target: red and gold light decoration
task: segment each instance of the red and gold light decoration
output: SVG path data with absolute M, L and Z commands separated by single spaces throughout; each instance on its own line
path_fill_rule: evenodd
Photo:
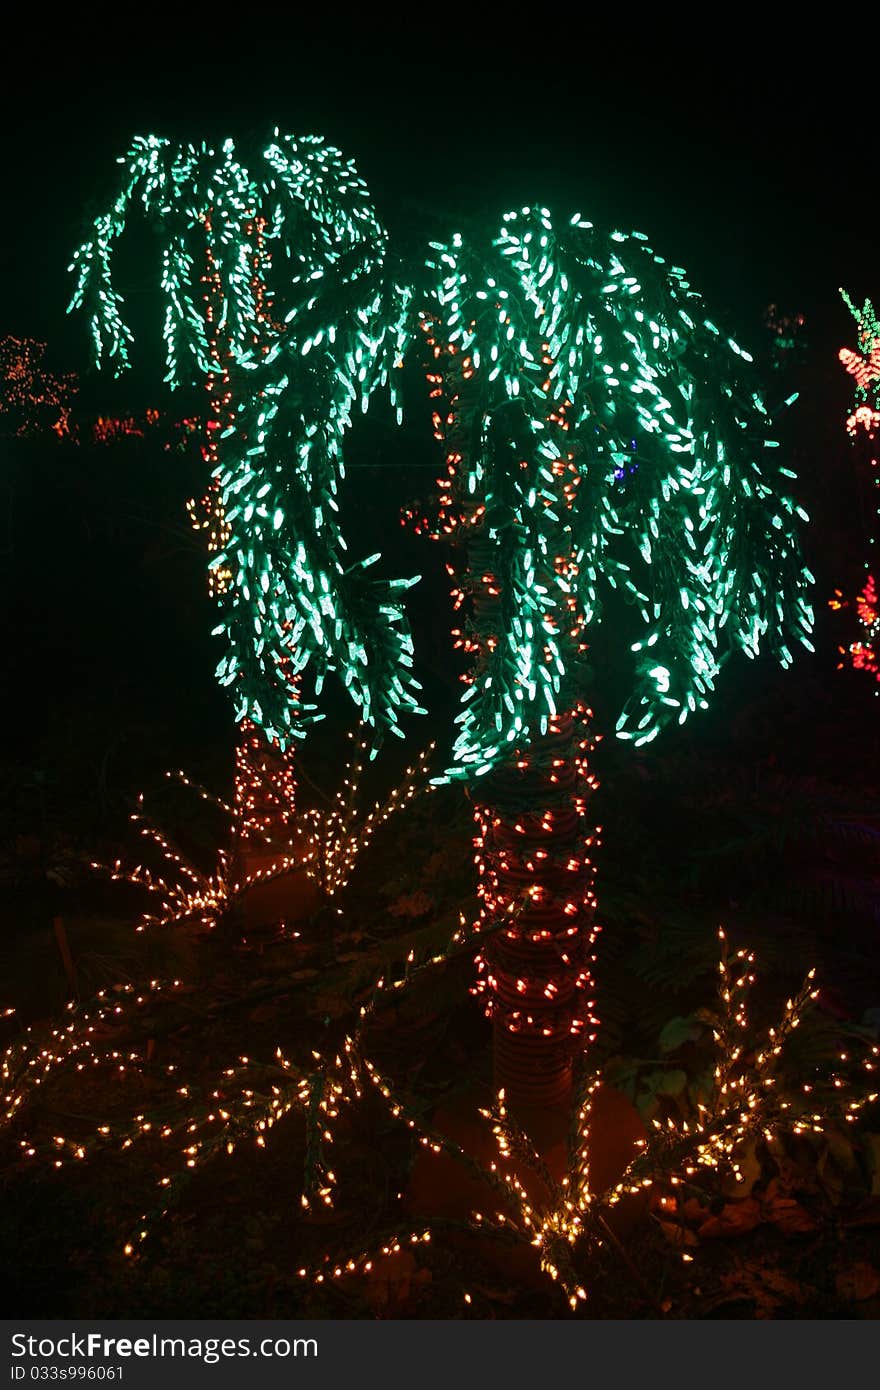
M 159 410 L 151 406 L 139 414 L 119 416 L 100 414 L 93 418 L 76 411 L 74 400 L 79 390 L 76 372 L 53 374 L 44 364 L 46 344 L 33 339 L 8 335 L 0 341 L 0 427 L 20 437 L 48 434 L 67 443 L 80 443 L 82 437 L 97 445 L 112 445 L 123 439 L 142 438 L 161 427 L 163 418 Z M 174 430 L 184 433 L 190 432 L 196 423 L 190 419 L 175 423 Z
M 236 745 L 234 799 L 238 846 L 241 851 L 255 850 L 271 850 L 276 842 L 289 845 L 293 829 L 296 804 L 296 784 L 292 757 L 267 740 L 261 730 L 246 719 L 240 726 Z
M 594 1040 L 596 1025 L 591 966 L 596 935 L 593 851 L 599 842 L 598 831 L 589 829 L 588 799 L 598 784 L 588 765 L 590 711 L 579 705 L 574 712 L 551 717 L 547 735 L 516 751 L 510 765 L 494 771 L 474 789 L 477 830 L 475 842 L 481 929 L 505 921 L 502 930 L 492 933 L 477 959 L 477 993 L 482 995 L 494 1027 L 497 1071 L 520 1104 L 546 1105 L 566 1100 L 570 1089 L 572 1061 L 576 1051 Z
M 149 893 L 158 905 L 142 914 L 136 930 L 194 925 L 210 930 L 235 921 L 245 895 L 258 885 L 300 871 L 316 882 L 321 902 L 326 905 L 343 891 L 377 830 L 421 793 L 430 793 L 429 764 L 435 744 L 428 744 L 387 797 L 362 806 L 361 781 L 370 744 L 363 734 L 343 772 L 341 784 L 327 807 L 297 808 L 294 778 L 258 730 L 245 728 L 238 750 L 233 805 L 228 804 L 178 770 L 166 774 L 218 811 L 227 828 L 213 865 L 206 871 L 145 813 L 143 794 L 129 820 L 151 847 L 160 867 L 141 862 L 131 865 L 118 858 L 112 865 L 92 864 L 92 868 Z
M 162 420 L 161 414 L 157 408 L 148 408 L 140 419 L 132 414 L 124 417 L 98 415 L 92 426 L 92 439 L 94 443 L 107 445 L 115 443 L 124 438 L 144 438 L 148 432 L 156 429 Z M 181 422 L 184 428 L 190 422 Z
M 68 373 L 58 376 L 49 371 L 43 361 L 47 345 L 34 339 L 8 335 L 0 340 L 0 428 L 17 436 L 24 437 L 49 430 L 62 440 L 71 438 L 70 419 L 73 399 L 78 389 L 75 373 Z
M 858 326 L 858 349 L 842 348 L 837 355 L 855 384 L 855 405 L 846 422 L 847 432 L 852 440 L 865 446 L 871 490 L 880 487 L 880 327 L 874 308 L 868 299 L 859 310 L 845 291 L 840 291 Z M 852 605 L 841 590 L 836 590 L 829 606 L 836 611 L 853 606 L 861 632 L 847 647 L 840 646 L 839 670 L 848 662 L 854 669 L 865 671 L 880 683 L 880 619 L 876 582 L 870 560 L 865 563 L 868 578 Z M 872 545 L 875 539 L 872 535 L 869 540 Z M 874 693 L 880 694 L 880 684 Z M 874 505 L 875 514 L 880 510 Z
M 842 658 L 847 658 L 854 669 L 868 672 L 880 683 L 880 659 L 878 645 L 880 634 L 880 607 L 874 577 L 870 573 L 864 587 L 855 600 L 855 610 L 863 635 L 852 641 L 847 648 L 839 647 Z M 835 597 L 828 602 L 831 608 L 838 611 L 849 606 L 841 590 L 835 590 Z M 845 663 L 842 659 L 838 664 L 838 669 L 843 669 Z

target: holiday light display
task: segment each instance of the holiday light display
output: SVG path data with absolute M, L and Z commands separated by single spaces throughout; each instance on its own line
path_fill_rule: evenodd
M 707 705 L 721 662 L 733 648 L 755 656 L 762 641 L 786 666 L 793 660 L 785 633 L 806 645 L 812 617 L 795 528 L 805 513 L 785 492 L 791 471 L 773 461 L 769 417 L 748 367 L 749 355 L 700 314 L 701 303 L 679 267 L 666 265 L 639 233 L 602 236 L 579 216 L 560 229 L 544 209 L 508 214 L 495 241 L 470 247 L 460 238 L 436 249 L 436 314 L 425 324 L 436 362 L 431 379 L 440 389 L 434 423 L 448 454 L 439 528 L 447 537 L 468 528 L 468 550 L 483 542 L 466 572 L 466 590 L 509 617 L 469 691 L 455 758 L 464 774 L 484 774 L 518 738 L 546 734 L 553 713 L 574 703 L 564 695 L 565 681 L 579 687 L 569 654 L 619 591 L 644 635 L 634 644 L 636 685 L 616 731 L 639 746 L 652 740 L 664 725 Z M 621 488 L 615 473 L 637 453 L 641 466 Z
M 221 407 L 234 406 L 234 421 L 222 420 L 209 514 L 215 519 L 212 567 L 228 651 L 218 667 L 219 679 L 233 689 L 238 720 L 248 718 L 282 744 L 302 734 L 315 713 L 311 705 L 290 699 L 290 679 L 311 664 L 318 692 L 327 673 L 338 673 L 368 724 L 400 734 L 400 714 L 418 709 L 412 672 L 412 646 L 399 595 L 413 581 L 372 579 L 368 572 L 379 556 L 350 563 L 336 515 L 338 486 L 344 474 L 343 441 L 355 407 L 365 410 L 377 389 L 387 388 L 394 403 L 393 371 L 405 343 L 409 290 L 397 284 L 387 256 L 387 237 L 354 166 L 320 138 L 281 136 L 276 137 L 246 166 L 229 139 L 219 149 L 139 136 L 121 162 L 125 174 L 119 195 L 73 258 L 76 286 L 71 305 L 88 313 L 97 362 L 125 370 L 132 338 L 111 278 L 113 250 L 136 199 L 163 234 L 161 284 L 166 300 L 167 381 L 178 384 L 188 366 L 208 379 Z M 227 400 L 225 351 L 242 379 L 239 399 Z
M 415 763 L 406 768 L 401 783 L 383 800 L 376 800 L 368 812 L 360 808 L 358 790 L 370 744 L 368 738 L 362 737 L 345 767 L 341 785 L 328 808 L 308 808 L 301 813 L 305 841 L 304 862 L 308 873 L 316 880 L 323 900 L 333 898 L 345 888 L 360 857 L 369 846 L 377 829 L 421 793 L 431 793 L 433 785 L 428 779 L 429 763 L 435 748 L 433 741 L 420 753 Z
M 148 430 L 154 429 L 159 425 L 161 418 L 160 412 L 154 408 L 149 408 L 145 411 L 142 421 L 131 415 L 125 417 L 107 416 L 99 415 L 92 426 L 92 438 L 94 443 L 109 445 L 123 438 L 144 438 Z M 182 422 L 185 429 L 188 422 Z
M 239 726 L 239 735 L 235 751 L 234 810 L 234 839 L 240 855 L 254 852 L 273 853 L 277 841 L 281 847 L 290 846 L 296 815 L 296 783 L 292 756 L 268 741 L 257 727 L 247 720 Z M 291 699 L 299 698 L 295 683 L 291 688 Z
M 143 1247 L 155 1220 L 167 1214 L 193 1173 L 217 1157 L 233 1154 L 245 1139 L 265 1150 L 273 1127 L 294 1109 L 305 1117 L 307 1135 L 302 1211 L 331 1206 L 341 1180 L 328 1158 L 336 1119 L 370 1093 L 375 1094 L 429 1155 L 447 1154 L 483 1182 L 495 1208 L 471 1212 L 473 1230 L 530 1249 L 542 1272 L 561 1289 L 573 1312 L 587 1300 L 590 1264 L 605 1244 L 617 1245 L 607 1215 L 627 1194 L 652 1193 L 666 1223 L 675 1221 L 679 1206 L 691 1198 L 711 1200 L 718 1178 L 744 1182 L 740 1157 L 746 1144 L 756 1135 L 772 1145 L 783 1135 L 820 1135 L 832 1121 L 853 1125 L 864 1108 L 877 1102 L 876 1077 L 880 1047 L 867 1045 L 861 1058 L 841 1050 L 831 1071 L 794 1083 L 786 1068 L 785 1045 L 817 997 L 813 971 L 786 1005 L 781 1022 L 757 1040 L 750 1027 L 746 1002 L 755 979 L 753 954 L 742 949 L 730 955 L 725 933 L 720 930 L 719 1007 L 711 1014 L 716 1057 L 710 1087 L 690 1114 L 655 1120 L 621 1175 L 605 1190 L 594 1189 L 590 1173 L 591 1116 L 602 1073 L 586 1073 L 579 1085 L 565 1173 L 556 1179 L 510 1111 L 503 1091 L 483 1114 L 494 1134 L 499 1158 L 487 1166 L 424 1121 L 422 1108 L 410 1102 L 367 1054 L 368 1026 L 377 1009 L 473 945 L 474 933 L 462 923 L 446 949 L 417 964 L 409 959 L 402 977 L 378 981 L 353 1033 L 345 1035 L 335 1056 L 313 1055 L 308 1068 L 294 1063 L 279 1046 L 266 1062 L 246 1055 L 222 1070 L 215 1087 L 194 1089 L 171 1063 L 163 1071 L 174 1088 L 174 1109 L 163 1099 L 152 1114 L 143 1110 L 127 1120 L 101 1124 L 92 1137 L 55 1134 L 39 1140 L 26 1135 L 17 1141 L 23 1162 L 45 1162 L 56 1168 L 82 1162 L 101 1150 L 124 1151 L 151 1139 L 167 1152 L 156 1210 L 143 1214 L 123 1253 L 133 1258 Z M 97 1005 L 44 1037 L 32 1030 L 5 1051 L 0 1071 L 4 1083 L 5 1123 L 22 1122 L 28 1101 L 53 1072 L 71 1063 L 78 1071 L 108 1065 L 117 1075 L 143 1067 L 144 1049 L 130 1046 L 124 1051 L 105 1035 L 172 987 L 153 980 L 147 990 L 128 986 L 100 993 Z M 428 1248 L 445 1223 L 438 1219 L 407 1232 L 398 1225 L 374 1239 L 373 1248 L 334 1254 L 297 1271 L 318 1284 L 372 1270 L 375 1260 L 414 1246 Z
M 593 853 L 599 842 L 598 830 L 586 831 L 588 798 L 598 785 L 588 766 L 590 712 L 579 705 L 573 714 L 552 716 L 547 736 L 517 750 L 515 763 L 506 775 L 499 768 L 475 789 L 476 851 L 480 905 L 479 929 L 490 937 L 478 955 L 476 993 L 484 999 L 487 1016 L 495 1022 L 495 1070 L 517 1102 L 545 1106 L 567 1100 L 575 1052 L 593 1041 L 598 1020 L 593 1011 L 591 961 L 596 935 Z M 493 934 L 490 928 L 501 921 L 505 930 Z
M 178 446 L 199 428 L 199 421 L 192 417 L 166 423 L 159 409 L 150 406 L 139 416 L 98 415 L 93 418 L 75 410 L 74 401 L 78 389 L 76 372 L 67 372 L 60 376 L 51 375 L 41 364 L 47 346 L 32 339 L 19 339 L 9 335 L 0 342 L 0 417 L 9 416 L 7 423 L 20 438 L 48 434 L 68 444 L 80 444 L 83 438 L 97 445 L 112 445 L 123 439 L 141 438 L 165 425 L 165 450 L 172 449 L 174 440 Z
M 775 370 L 782 370 L 790 366 L 800 364 L 804 357 L 805 342 L 802 331 L 806 322 L 806 316 L 801 312 L 785 313 L 775 304 L 769 304 L 764 316 L 764 323 L 772 335 L 772 364 Z
M 202 306 L 212 367 L 205 381 L 210 404 L 202 452 L 209 476 L 207 491 L 199 503 L 193 498 L 186 503 L 193 529 L 206 533 L 208 554 L 216 557 L 230 540 L 231 531 L 226 518 L 217 475 L 220 461 L 220 441 L 225 431 L 233 428 L 236 408 L 232 387 L 237 345 L 224 313 L 225 294 L 222 274 L 210 240 L 205 248 L 205 271 L 202 277 Z M 252 245 L 250 265 L 253 296 L 254 327 L 249 339 L 251 351 L 266 352 L 269 346 L 259 340 L 270 322 L 270 299 L 265 281 L 271 260 L 266 247 L 264 218 L 255 217 L 244 229 Z M 225 593 L 232 579 L 232 570 L 221 564 L 211 564 L 208 577 L 209 591 L 213 597 Z M 205 229 L 210 232 L 218 211 L 211 205 L 205 212 Z M 277 332 L 283 326 L 274 322 L 272 326 Z
M 368 721 L 399 733 L 398 712 L 415 706 L 411 643 L 396 594 L 408 581 L 369 582 L 364 571 L 380 557 L 344 567 L 345 542 L 335 518 L 337 485 L 344 475 L 342 440 L 355 403 L 365 409 L 376 387 L 389 382 L 390 353 L 399 351 L 407 295 L 383 281 L 387 239 L 353 165 L 320 139 L 277 137 L 259 153 L 254 173 L 242 164 L 229 140 L 218 154 L 205 145 L 174 147 L 153 137 L 137 140 L 124 160 L 125 182 L 111 212 L 95 222 L 95 234 L 74 256 L 77 285 L 71 306 L 89 311 L 98 362 L 111 357 L 118 371 L 127 366 L 130 338 L 111 284 L 112 247 L 138 194 L 144 211 L 164 232 L 162 282 L 166 303 L 167 381 L 178 386 L 188 359 L 205 381 L 209 402 L 202 453 L 210 475 L 203 498 L 186 503 L 191 523 L 207 540 L 209 591 L 221 606 L 230 649 L 217 674 L 234 689 L 240 730 L 236 756 L 234 843 L 230 861 L 218 860 L 217 872 L 162 906 L 163 917 L 205 910 L 211 922 L 224 917 L 246 889 L 298 867 L 286 852 L 276 857 L 272 842 L 289 840 L 295 785 L 290 735 L 302 735 L 316 711 L 301 698 L 301 674 L 311 660 L 318 691 L 327 671 L 339 671 Z M 401 322 L 389 331 L 384 319 L 388 305 Z
M 466 778 L 475 794 L 482 927 L 524 911 L 482 954 L 480 985 L 495 1023 L 497 1074 L 517 1102 L 563 1100 L 570 1086 L 574 1054 L 595 1027 L 590 966 L 596 927 L 587 797 L 593 789 L 583 658 L 590 629 L 608 608 L 619 623 L 630 610 L 636 684 L 615 731 L 640 747 L 708 702 L 725 657 L 736 648 L 754 657 L 762 643 L 787 667 L 794 639 L 810 647 L 809 575 L 800 562 L 795 521 L 807 515 L 785 492 L 792 471 L 773 462 L 768 415 L 742 349 L 706 318 L 680 267 L 667 265 L 641 233 L 601 235 L 578 214 L 559 227 L 545 208 L 509 213 L 494 241 L 432 243 L 431 286 L 414 294 L 389 267 L 386 235 L 354 170 L 320 141 L 276 138 L 254 176 L 226 141 L 221 152 L 141 138 L 125 160 L 127 180 L 117 202 L 76 256 L 75 306 L 89 306 L 97 352 L 127 365 L 129 335 L 110 281 L 111 249 L 135 192 L 167 228 L 163 275 L 169 381 L 177 381 L 185 354 L 215 382 L 218 434 L 212 564 L 228 650 L 217 674 L 234 689 L 237 713 L 284 746 L 304 729 L 315 710 L 290 696 L 291 682 L 311 660 L 319 692 L 326 671 L 338 670 L 367 722 L 399 734 L 402 710 L 416 709 L 411 644 L 397 594 L 409 581 L 369 584 L 364 573 L 377 556 L 344 570 L 335 503 L 351 409 L 391 382 L 417 309 L 430 353 L 435 432 L 447 452 L 436 533 L 461 542 L 454 600 L 467 616 L 457 640 L 475 659 L 448 777 Z M 226 354 L 252 386 L 233 403 L 217 334 L 222 330 Z M 195 254 L 208 249 L 203 312 L 196 309 Z M 279 241 L 293 264 L 278 278 Z
M 869 299 L 858 309 L 845 291 L 840 292 L 858 324 L 858 351 L 843 347 L 839 353 L 839 359 L 855 382 L 855 406 L 846 422 L 847 432 L 854 441 L 860 439 L 866 442 L 871 484 L 873 488 L 880 486 L 880 452 L 877 445 L 880 438 L 880 322 Z M 862 634 L 847 647 L 839 649 L 844 658 L 848 655 L 854 669 L 865 670 L 880 683 L 880 654 L 877 647 L 880 634 L 880 619 L 875 578 L 870 568 L 870 562 L 866 562 L 867 579 L 854 604 Z M 837 611 L 850 604 L 841 590 L 837 590 L 829 605 Z
M 212 930 L 236 917 L 245 895 L 252 889 L 294 871 L 304 873 L 317 884 L 321 902 L 326 904 L 346 887 L 358 861 L 380 826 L 421 792 L 433 789 L 426 774 L 434 743 L 420 753 L 416 763 L 406 769 L 401 784 L 367 810 L 360 805 L 360 782 L 371 741 L 365 736 L 360 739 L 329 808 L 295 808 L 295 784 L 289 769 L 272 761 L 274 753 L 251 725 L 239 745 L 234 802 L 231 806 L 180 772 L 167 773 L 221 813 L 228 826 L 225 846 L 220 848 L 212 871 L 204 871 L 146 816 L 142 795 L 130 820 L 155 848 L 163 866 L 161 872 L 141 863 L 128 867 L 119 859 L 109 866 L 93 863 L 92 868 L 108 873 L 112 879 L 144 889 L 158 900 L 158 910 L 143 913 L 137 931 L 195 923 Z
M 27 1027 L 23 1038 L 9 1045 L 0 1061 L 0 1078 L 4 1086 L 2 1123 L 7 1124 L 13 1121 L 24 1104 L 55 1070 L 71 1062 L 78 1072 L 90 1067 L 108 1066 L 119 1073 L 140 1066 L 145 1059 L 145 1051 L 129 1048 L 125 1051 L 101 1046 L 109 1027 L 127 1019 L 132 1008 L 141 1010 L 161 994 L 180 989 L 183 981 L 176 979 L 168 983 L 155 979 L 139 989 L 130 983 L 121 983 L 113 988 L 99 991 L 92 1008 L 79 1011 L 73 1001 L 66 1006 L 72 1021 L 62 1026 L 48 1028 L 45 1034 L 31 1026 Z M 55 1166 L 60 1166 L 60 1160 L 55 1156 Z M 30 1146 L 25 1142 L 23 1148 L 26 1153 Z
M 495 1022 L 497 1078 L 517 1102 L 552 1103 L 568 1091 L 573 1055 L 594 1026 L 590 961 L 596 924 L 587 800 L 595 785 L 586 762 L 590 747 L 584 661 L 589 633 L 606 612 L 631 643 L 635 689 L 617 724 L 617 736 L 643 747 L 667 724 L 706 708 L 725 657 L 737 648 L 754 658 L 762 644 L 789 666 L 794 640 L 808 647 L 812 618 L 796 526 L 807 514 L 786 492 L 791 471 L 774 460 L 769 418 L 744 350 L 706 317 L 682 270 L 655 254 L 642 233 L 602 235 L 578 214 L 562 226 L 542 207 L 508 213 L 496 238 L 432 244 L 433 295 L 422 315 L 435 432 L 447 459 L 435 521 L 416 525 L 456 546 L 453 601 L 466 620 L 454 636 L 472 658 L 450 776 L 468 778 L 478 825 L 476 844 L 484 926 L 499 921 L 520 900 L 527 904 L 518 926 L 494 936 L 484 955 L 480 984 Z
M 361 1052 L 361 1034 L 346 1040 L 345 1054 L 330 1064 L 338 1080 L 334 1099 L 337 1110 L 346 1088 L 356 1094 L 365 1077 L 385 1102 L 391 1115 L 407 1125 L 428 1152 L 449 1154 L 481 1177 L 500 1202 L 494 1213 L 473 1212 L 474 1229 L 532 1250 L 543 1272 L 561 1288 L 573 1312 L 588 1298 L 581 1272 L 598 1249 L 615 1239 L 606 1217 L 624 1196 L 653 1190 L 660 1197 L 667 1220 L 680 1202 L 695 1194 L 705 1197 L 713 1178 L 729 1176 L 743 1182 L 739 1156 L 750 1136 L 759 1135 L 769 1142 L 784 1134 L 821 1134 L 832 1119 L 853 1125 L 863 1109 L 879 1099 L 874 1087 L 880 1047 L 872 1045 L 861 1060 L 841 1051 L 832 1074 L 790 1087 L 781 1072 L 786 1042 L 818 995 L 812 970 L 798 994 L 786 1003 L 782 1021 L 754 1046 L 750 1036 L 746 997 L 754 981 L 752 953 L 740 949 L 730 960 L 725 933 L 720 930 L 720 1006 L 713 1034 L 717 1052 L 711 1091 L 692 1117 L 653 1121 L 649 1134 L 616 1182 L 600 1192 L 591 1186 L 589 1163 L 592 1103 L 603 1081 L 600 1073 L 586 1074 L 579 1086 L 565 1175 L 557 1181 L 508 1108 L 503 1090 L 492 1109 L 483 1111 L 497 1143 L 499 1161 L 488 1168 L 423 1122 L 419 1110 L 397 1094 L 393 1086 Z M 299 1274 L 318 1283 L 370 1270 L 378 1252 L 360 1250 L 300 1269 Z M 381 1246 L 383 1256 L 431 1240 L 431 1222 L 412 1232 L 396 1229 Z M 539 1179 L 544 1201 L 529 1195 L 522 1175 L 530 1170 Z M 853 1073 L 867 1076 L 868 1090 L 852 1094 Z M 685 1251 L 681 1259 L 690 1264 L 694 1257 Z
M 209 403 L 201 454 L 209 472 L 207 490 L 199 503 L 192 497 L 186 504 L 192 528 L 204 536 L 209 557 L 208 588 L 214 599 L 227 593 L 233 577 L 232 569 L 216 560 L 231 538 L 217 476 L 220 459 L 220 439 L 234 426 L 235 412 L 232 384 L 235 371 L 235 344 L 225 323 L 223 278 L 210 243 L 205 247 L 202 304 L 212 368 L 205 381 Z M 295 785 L 292 750 L 281 748 L 277 740 L 266 736 L 248 719 L 240 723 L 235 758 L 235 851 L 238 876 L 246 881 L 264 872 L 275 878 L 274 864 L 259 861 L 259 848 L 270 849 L 272 837 L 289 838 L 289 826 L 294 813 Z M 254 239 L 251 263 L 255 323 L 250 338 L 252 350 L 267 351 L 259 339 L 270 319 L 265 273 L 271 263 L 265 243 L 263 218 L 256 218 L 245 227 L 248 237 Z M 289 704 L 299 714 L 299 680 L 291 671 L 289 656 L 278 661 L 287 679 Z M 217 214 L 213 205 L 206 210 L 205 225 L 209 231 Z
M 18 338 L 8 335 L 0 340 L 0 425 L 21 437 L 49 429 L 60 438 L 70 438 L 70 417 L 73 397 L 77 390 L 75 374 L 69 373 L 56 377 L 42 364 L 46 345 L 30 338 Z

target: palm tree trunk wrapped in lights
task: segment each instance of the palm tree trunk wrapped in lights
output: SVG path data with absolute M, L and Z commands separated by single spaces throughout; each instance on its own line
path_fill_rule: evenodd
M 478 832 L 475 840 L 482 916 L 488 926 L 509 915 L 510 925 L 493 934 L 478 956 L 478 992 L 484 995 L 493 1026 L 496 1080 L 514 1106 L 561 1105 L 570 1096 L 574 1055 L 596 1035 L 591 967 L 596 936 L 593 853 L 596 836 L 589 831 L 588 799 L 596 784 L 587 766 L 589 712 L 580 708 L 551 718 L 548 733 L 528 747 L 515 750 L 510 760 L 493 769 L 473 791 L 480 799 L 475 809 Z
M 578 1048 L 595 1037 L 591 965 L 596 934 L 594 869 L 590 854 L 596 838 L 589 828 L 588 798 L 597 785 L 588 767 L 590 712 L 580 706 L 549 718 L 546 733 L 515 749 L 471 786 L 477 828 L 475 847 L 481 927 L 487 930 L 509 917 L 511 924 L 491 933 L 477 959 L 476 993 L 484 998 L 486 1013 L 493 1023 L 494 1080 L 515 1107 L 564 1106 L 571 1092 L 573 1060 Z M 472 646 L 488 659 L 504 637 L 503 593 L 493 567 L 495 547 L 487 536 L 484 510 L 458 536 L 465 548 L 464 565 L 473 621 Z

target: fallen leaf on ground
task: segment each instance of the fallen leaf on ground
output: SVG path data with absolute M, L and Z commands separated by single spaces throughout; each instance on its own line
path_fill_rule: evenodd
M 762 1212 L 761 1205 L 757 1199 L 750 1196 L 740 1201 L 728 1203 L 717 1215 L 711 1216 L 698 1227 L 699 1238 L 713 1238 L 742 1235 L 752 1230 L 762 1221 Z
M 772 1179 L 768 1185 L 762 1201 L 762 1213 L 765 1219 L 773 1224 L 785 1235 L 793 1235 L 809 1233 L 817 1228 L 818 1222 L 799 1202 L 787 1195 L 778 1180 Z
M 710 1301 L 710 1307 L 717 1307 L 727 1302 L 746 1298 L 754 1304 L 756 1319 L 773 1317 L 781 1306 L 804 1303 L 810 1290 L 783 1274 L 781 1270 L 759 1263 L 737 1261 L 733 1270 L 721 1277 L 723 1293 Z

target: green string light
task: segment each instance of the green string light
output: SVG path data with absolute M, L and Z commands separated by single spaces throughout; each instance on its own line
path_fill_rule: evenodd
M 229 140 L 219 150 L 140 136 L 123 159 L 123 188 L 73 258 L 76 286 L 71 305 L 88 313 L 97 361 L 124 371 L 133 339 L 111 277 L 112 252 L 136 197 L 161 231 L 167 377 L 173 387 L 187 368 L 203 375 L 213 368 L 196 268 L 207 248 L 223 289 L 223 329 L 247 389 L 222 443 L 217 473 L 230 539 L 210 563 L 234 577 L 220 601 L 227 650 L 217 674 L 235 693 L 237 716 L 253 720 L 283 744 L 302 733 L 315 708 L 290 706 L 289 677 L 311 666 L 317 694 L 327 673 L 336 671 L 367 721 L 400 735 L 402 714 L 420 710 L 402 596 L 411 581 L 373 578 L 374 557 L 351 563 L 337 517 L 346 432 L 377 391 L 386 391 L 401 415 L 393 378 L 419 321 L 432 324 L 440 345 L 439 377 L 458 393 L 460 362 L 470 368 L 452 414 L 459 437 L 456 474 L 447 501 L 461 496 L 491 554 L 503 623 L 465 696 L 452 776 L 485 774 L 515 744 L 546 733 L 550 717 L 576 701 L 583 638 L 617 592 L 634 611 L 634 689 L 617 725 L 618 736 L 642 745 L 709 702 L 723 660 L 737 647 L 753 657 L 763 644 L 787 667 L 793 639 L 810 648 L 809 574 L 800 558 L 797 529 L 805 514 L 785 491 L 790 471 L 775 463 L 769 418 L 744 350 L 708 319 L 683 270 L 655 254 L 642 233 L 600 233 L 578 214 L 559 227 L 543 207 L 507 213 L 496 238 L 431 244 L 430 285 L 395 270 L 386 235 L 354 165 L 319 138 L 279 136 L 272 141 L 246 166 Z M 270 311 L 256 310 L 254 276 Z
M 793 639 L 811 649 L 810 575 L 801 562 L 796 528 L 806 514 L 788 494 L 784 481 L 794 475 L 773 461 L 769 418 L 744 350 L 703 316 L 701 301 L 681 270 L 655 254 L 641 233 L 603 235 L 578 215 L 560 228 L 544 207 L 507 213 L 496 238 L 433 244 L 429 265 L 436 281 L 425 323 L 433 337 L 448 412 L 437 433 L 446 441 L 451 475 L 442 511 L 447 534 L 468 535 L 462 591 L 477 597 L 473 622 L 479 654 L 474 680 L 465 693 L 451 777 L 482 775 L 517 747 L 546 732 L 549 717 L 576 702 L 583 641 L 617 590 L 633 611 L 634 689 L 617 723 L 618 737 L 645 745 L 667 724 L 708 706 L 723 659 L 736 647 L 753 658 L 763 644 L 788 667 Z M 497 608 L 486 611 L 487 577 Z
M 175 388 L 189 372 L 205 376 L 217 369 L 209 347 L 204 296 L 195 268 L 210 259 L 222 292 L 221 328 L 245 386 L 232 427 L 223 435 L 216 474 L 230 536 L 210 565 L 234 576 L 220 598 L 222 621 L 215 630 L 228 644 L 217 677 L 233 689 L 238 719 L 250 718 L 283 745 L 303 734 L 316 709 L 290 701 L 290 678 L 311 665 L 318 692 L 328 672 L 337 672 L 367 722 L 401 736 L 400 716 L 421 710 L 412 673 L 412 644 L 400 596 L 413 581 L 374 578 L 369 568 L 377 558 L 351 563 L 337 518 L 337 493 L 344 474 L 343 442 L 354 412 L 383 389 L 397 405 L 394 378 L 408 335 L 409 289 L 397 283 L 388 262 L 388 239 L 353 163 L 318 137 L 280 136 L 279 131 L 247 166 L 228 139 L 218 151 L 205 144 L 176 146 L 155 136 L 137 137 L 123 159 L 122 191 L 72 258 L 76 284 L 70 307 L 88 314 L 97 365 L 111 364 L 117 374 L 129 367 L 132 336 L 111 276 L 113 248 L 135 203 L 162 234 L 161 287 L 165 303 L 166 380 Z M 256 288 L 268 310 L 257 311 Z

